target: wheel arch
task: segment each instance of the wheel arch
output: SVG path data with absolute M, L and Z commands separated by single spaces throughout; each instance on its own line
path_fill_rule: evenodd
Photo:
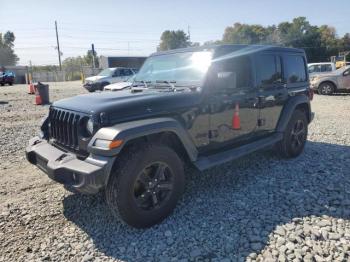
M 336 83 L 335 82 L 335 81 L 328 79 L 326 80 L 325 80 L 319 83 L 317 89 L 318 90 L 322 84 L 329 83 L 333 85 L 335 89 L 334 90 L 335 92 L 338 88 L 338 87 Z
M 89 152 L 95 154 L 99 154 L 107 156 L 116 156 L 122 152 L 124 148 L 139 142 L 154 142 L 166 144 L 174 146 L 176 153 L 185 153 L 185 158 L 193 162 L 197 159 L 198 152 L 196 147 L 186 130 L 182 127 L 180 123 L 174 119 L 170 118 L 156 118 L 154 119 L 147 119 L 128 122 L 114 125 L 110 127 L 102 128 L 96 133 L 89 143 L 88 148 Z M 117 140 L 123 140 L 122 144 L 120 147 L 110 150 L 102 150 L 92 147 L 96 139 Z
M 307 119 L 309 123 L 312 121 L 312 116 L 310 103 L 309 98 L 305 95 L 301 95 L 290 98 L 290 99 L 285 105 L 280 116 L 277 126 L 276 131 L 279 132 L 284 132 L 290 119 L 292 116 L 293 112 L 297 109 L 301 110 L 301 111 L 305 112 Z

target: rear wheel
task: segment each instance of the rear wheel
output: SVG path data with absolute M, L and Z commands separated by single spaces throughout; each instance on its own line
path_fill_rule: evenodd
M 284 133 L 283 139 L 276 145 L 278 153 L 283 157 L 288 158 L 296 157 L 301 154 L 304 148 L 306 142 L 308 130 L 308 122 L 306 116 L 304 112 L 300 110 L 295 110 L 290 120 Z
M 335 89 L 335 88 L 334 84 L 333 84 L 329 82 L 327 82 L 320 84 L 320 85 L 318 89 L 318 93 L 322 95 L 330 95 L 334 93 Z
M 183 193 L 185 181 L 182 161 L 172 149 L 163 145 L 146 145 L 135 150 L 128 150 L 128 152 L 124 152 L 117 164 L 108 184 L 106 190 L 106 200 L 113 213 L 121 217 L 129 225 L 139 228 L 149 227 L 160 222 L 168 216 L 174 209 L 178 200 Z

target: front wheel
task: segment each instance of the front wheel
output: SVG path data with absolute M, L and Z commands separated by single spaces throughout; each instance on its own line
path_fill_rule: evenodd
M 149 227 L 160 222 L 168 216 L 174 209 L 178 200 L 183 193 L 185 181 L 182 161 L 172 149 L 163 145 L 149 145 L 145 144 L 136 148 L 136 150 L 131 149 L 122 153 L 122 157 L 119 160 L 106 188 L 106 200 L 113 213 L 121 217 L 124 222 L 134 227 L 141 228 Z
M 276 145 L 278 153 L 283 157 L 287 158 L 291 158 L 299 156 L 302 152 L 304 148 L 307 139 L 308 129 L 308 122 L 306 116 L 304 112 L 300 110 L 295 110 L 288 124 L 283 136 L 283 139 Z

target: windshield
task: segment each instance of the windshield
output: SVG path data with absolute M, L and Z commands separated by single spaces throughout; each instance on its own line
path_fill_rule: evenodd
M 112 70 L 108 68 L 107 68 L 103 70 L 97 75 L 100 76 L 111 76 L 113 71 L 114 70 Z
M 191 82 L 198 83 L 202 81 L 211 63 L 212 52 L 208 51 L 201 51 L 197 52 L 187 52 L 163 55 L 153 56 L 147 59 L 135 78 L 135 81 L 145 81 L 150 82 L 160 81 L 177 82 L 175 83 L 184 82 L 186 83 Z

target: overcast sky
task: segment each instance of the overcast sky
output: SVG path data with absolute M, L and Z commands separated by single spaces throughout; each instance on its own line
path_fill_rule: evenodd
M 321 0 L 278 0 L 247 0 L 241 1 L 218 0 L 214 1 L 210 0 L 170 0 L 150 0 L 116 1 L 102 0 L 98 1 L 78 0 L 58 0 L 54 1 L 46 0 L 5 0 L 1 2 L 0 13 L 0 33 L 9 30 L 14 32 L 16 36 L 15 46 L 17 55 L 21 58 L 19 64 L 28 66 L 30 59 L 35 65 L 58 64 L 54 26 L 54 21 L 57 20 L 59 32 L 60 44 L 64 59 L 70 56 L 84 55 L 90 47 L 91 43 L 95 43 L 95 49 L 99 55 L 148 55 L 156 50 L 161 33 L 168 29 L 173 30 L 182 29 L 186 31 L 190 25 L 191 41 L 198 42 L 221 39 L 225 27 L 236 22 L 267 25 L 277 24 L 283 21 L 289 21 L 298 16 L 306 16 L 311 23 L 316 25 L 327 24 L 333 26 L 337 29 L 338 35 L 343 36 L 346 32 L 350 32 L 350 0 L 325 1 Z

